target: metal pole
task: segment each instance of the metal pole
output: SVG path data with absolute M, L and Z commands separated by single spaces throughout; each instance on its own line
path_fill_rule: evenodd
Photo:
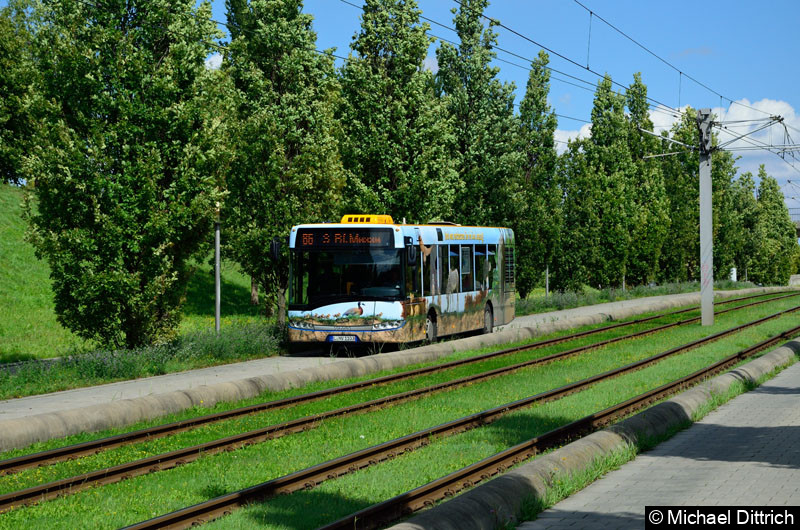
M 220 261 L 220 231 L 219 208 L 219 203 L 217 203 L 217 216 L 215 224 L 215 330 L 218 337 L 220 333 L 221 294 Z
M 714 297 L 713 284 L 713 235 L 712 212 L 712 190 L 711 167 L 712 146 L 711 137 L 711 109 L 702 109 L 697 111 L 697 123 L 700 134 L 699 179 L 700 223 L 700 252 L 701 274 L 701 321 L 703 326 L 710 326 L 714 324 L 714 316 L 713 301 Z
M 549 264 L 546 268 L 546 297 L 549 297 Z

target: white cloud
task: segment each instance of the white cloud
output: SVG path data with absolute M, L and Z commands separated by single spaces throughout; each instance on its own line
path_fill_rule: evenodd
M 205 61 L 205 65 L 207 69 L 218 69 L 221 67 L 222 59 L 222 54 L 217 53 L 208 57 Z
M 585 124 L 578 130 L 567 130 L 557 129 L 554 134 L 554 137 L 556 141 L 556 148 L 558 153 L 561 154 L 566 150 L 568 141 L 580 138 L 589 138 L 591 135 L 591 124 Z
M 747 137 L 732 143 L 729 147 L 733 148 L 742 147 L 750 147 L 754 143 L 764 143 L 774 145 L 793 143 L 800 140 L 800 133 L 789 129 L 790 139 L 785 136 L 786 131 L 783 125 L 777 123 L 763 130 L 754 132 L 765 125 L 770 116 L 782 116 L 785 124 L 800 130 L 800 116 L 788 102 L 768 99 L 752 102 L 746 99 L 742 99 L 730 105 L 728 109 L 716 108 L 712 110 L 717 116 L 717 121 L 721 121 L 725 129 L 719 132 L 720 141 L 724 143 L 746 133 L 751 133 Z M 744 122 L 748 120 L 753 120 L 748 123 L 731 123 L 734 122 Z
M 439 69 L 437 57 L 433 56 L 427 56 L 423 62 L 423 70 L 427 70 L 435 74 L 437 73 Z
M 787 153 L 784 161 L 774 154 L 762 149 L 751 149 L 760 145 L 800 144 L 800 115 L 788 102 L 766 98 L 756 101 L 751 101 L 745 98 L 731 103 L 727 108 L 715 107 L 711 109 L 717 121 L 725 128 L 714 127 L 714 131 L 722 144 L 733 141 L 724 148 L 733 150 L 733 154 L 738 157 L 736 164 L 740 173 L 750 172 L 757 177 L 759 166 L 763 164 L 768 174 L 775 178 L 781 186 L 787 199 L 787 204 L 791 207 L 800 205 L 800 191 L 788 182 L 800 182 L 800 152 L 795 152 L 796 159 Z M 669 130 L 677 120 L 673 112 L 662 108 L 658 108 L 650 110 L 650 117 L 654 124 L 654 131 L 658 133 L 664 130 Z M 788 127 L 788 136 L 783 125 L 776 123 L 760 131 L 755 131 L 766 124 L 771 116 L 781 116 Z M 736 138 L 750 132 L 740 140 Z M 682 107 L 680 111 L 685 111 L 686 107 Z M 748 150 L 736 150 L 743 148 Z
M 736 101 L 726 108 L 716 107 L 712 108 L 712 113 L 716 116 L 715 120 L 721 122 L 726 129 L 713 128 L 721 143 L 733 140 L 738 136 L 755 130 L 764 125 L 770 116 L 781 116 L 785 124 L 795 129 L 789 128 L 787 138 L 785 127 L 777 123 L 763 130 L 753 133 L 726 146 L 738 157 L 737 165 L 740 172 L 750 171 L 756 177 L 759 165 L 764 164 L 768 174 L 777 179 L 787 198 L 796 197 L 789 206 L 800 206 L 800 151 L 795 152 L 796 160 L 788 154 L 784 158 L 798 169 L 795 169 L 774 154 L 762 149 L 754 150 L 736 151 L 737 148 L 749 148 L 763 144 L 775 145 L 788 144 L 800 144 L 800 114 L 788 102 L 766 98 L 756 101 L 751 101 L 745 98 Z M 656 134 L 669 129 L 679 120 L 674 110 L 663 107 L 656 107 L 649 112 Z M 566 142 L 579 137 L 586 138 L 591 135 L 591 124 L 585 124 L 578 130 L 557 130 L 554 135 L 558 152 L 563 153 L 566 149 Z M 683 113 L 688 106 L 683 106 L 679 110 Z M 791 180 L 797 188 L 787 182 Z
M 649 116 L 651 121 L 653 122 L 653 131 L 658 134 L 665 130 L 670 130 L 673 125 L 677 122 L 679 118 L 675 111 L 669 108 L 658 105 L 650 110 Z M 687 106 L 683 106 L 678 109 L 681 113 L 685 112 Z

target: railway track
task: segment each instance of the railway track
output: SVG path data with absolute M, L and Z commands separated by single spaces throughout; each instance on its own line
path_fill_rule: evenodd
M 319 530 L 351 529 L 366 530 L 378 528 L 449 497 L 488 479 L 549 449 L 556 447 L 587 434 L 685 389 L 707 378 L 725 371 L 757 353 L 800 334 L 800 326 L 796 326 L 782 333 L 736 353 L 698 371 L 618 404 L 548 432 L 424 485 L 359 511 L 325 526 Z
M 134 477 L 168 469 L 194 461 L 202 456 L 230 450 L 316 427 L 323 420 L 370 410 L 415 399 L 436 392 L 473 383 L 512 372 L 516 370 L 559 360 L 609 344 L 643 336 L 674 327 L 698 321 L 701 317 L 695 317 L 553 354 L 422 388 L 396 394 L 246 432 L 107 468 L 0 495 L 0 512 L 15 507 L 34 503 L 83 490 L 93 486 L 109 484 Z M 628 367 L 615 371 L 616 375 L 651 364 L 665 357 L 685 351 L 779 316 L 786 312 L 798 310 L 799 307 L 771 315 L 736 328 L 719 333 L 667 351 Z M 613 375 L 606 373 L 584 381 L 583 386 L 576 384 L 536 396 L 531 400 L 522 400 L 513 406 L 505 405 L 501 407 L 502 413 L 481 418 L 480 422 L 487 423 L 513 409 L 529 405 L 537 401 L 556 399 Z M 752 303 L 718 312 L 720 314 L 753 306 L 765 301 Z
M 43 466 L 96 454 L 106 450 L 179 433 L 217 422 L 315 401 L 328 397 L 377 385 L 383 385 L 516 353 L 538 349 L 607 331 L 693 311 L 696 307 L 685 309 L 606 326 L 560 337 L 538 341 L 527 345 L 500 350 L 477 356 L 353 383 L 319 391 L 249 406 L 138 430 L 131 432 L 0 461 L 0 475 L 16 472 L 33 467 Z M 346 411 L 340 409 L 319 415 L 313 421 L 304 421 L 280 428 L 273 426 L 262 429 L 260 434 L 246 433 L 225 447 L 212 444 L 201 450 L 210 451 L 226 450 L 234 444 L 254 443 L 285 434 L 307 429 L 309 425 L 322 419 L 409 400 L 429 393 L 499 375 L 528 366 L 549 362 L 623 340 L 629 340 L 677 326 L 699 321 L 700 316 L 596 343 L 496 370 L 483 377 L 463 378 L 456 383 L 437 385 L 416 392 L 404 393 L 371 402 L 367 408 L 357 405 Z M 800 292 L 792 291 L 787 294 L 783 292 L 776 296 L 717 312 L 717 315 L 794 296 L 800 296 Z M 760 294 L 728 300 L 717 305 L 733 303 L 771 295 Z M 153 463 L 163 469 L 165 464 Z M 181 456 L 177 461 L 186 463 Z
M 186 508 L 127 527 L 131 529 L 172 528 L 187 528 L 228 514 L 242 505 L 266 500 L 277 495 L 312 488 L 321 483 L 427 445 L 433 439 L 452 435 L 485 425 L 510 412 L 540 402 L 553 400 L 582 390 L 601 381 L 641 369 L 672 355 L 684 352 L 778 317 L 800 310 L 797 306 L 680 346 L 625 366 L 583 380 L 426 429 L 253 486 Z M 435 483 L 445 482 L 432 489 L 433 493 L 423 493 L 412 499 L 401 496 L 404 508 L 389 508 L 402 515 L 409 509 L 418 509 L 431 501 L 432 496 L 450 494 L 487 478 L 503 469 L 535 454 L 607 423 L 622 414 L 627 414 L 705 377 L 714 370 L 719 371 L 780 341 L 800 333 L 800 325 L 712 365 L 713 369 L 704 370 L 611 408 L 569 424 L 497 455 L 491 459 L 469 467 L 464 478 L 454 479 L 446 477 Z M 356 520 L 362 520 L 363 511 L 341 522 L 340 528 L 352 527 Z M 493 472 L 484 471 L 494 465 Z M 462 480 L 460 487 L 456 487 L 458 480 Z M 380 521 L 388 522 L 384 516 Z

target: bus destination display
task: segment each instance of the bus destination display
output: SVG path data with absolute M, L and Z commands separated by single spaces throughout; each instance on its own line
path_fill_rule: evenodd
M 295 243 L 295 248 L 302 249 L 316 249 L 353 247 L 394 248 L 394 237 L 391 228 L 304 228 L 298 230 Z

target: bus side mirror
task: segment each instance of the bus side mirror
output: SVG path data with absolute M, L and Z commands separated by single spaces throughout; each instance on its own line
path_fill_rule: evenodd
M 277 263 L 280 259 L 281 250 L 281 246 L 280 241 L 277 237 L 273 237 L 273 238 L 270 244 L 270 257 L 272 261 Z
M 411 245 L 407 247 L 407 265 L 412 267 L 417 264 L 418 250 L 416 246 Z

